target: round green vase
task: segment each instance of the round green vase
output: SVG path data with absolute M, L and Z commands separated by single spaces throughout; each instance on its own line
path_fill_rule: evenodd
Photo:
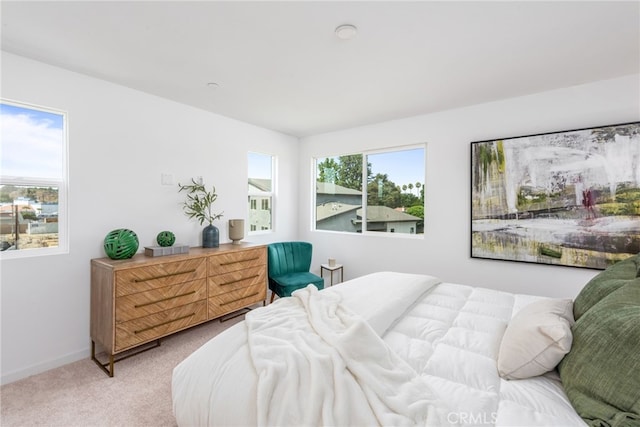
M 131 258 L 136 253 L 139 246 L 139 242 L 136 233 L 128 229 L 116 229 L 107 234 L 104 240 L 104 250 L 108 257 L 115 260 Z

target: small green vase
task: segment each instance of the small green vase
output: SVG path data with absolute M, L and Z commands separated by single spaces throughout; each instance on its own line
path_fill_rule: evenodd
M 156 240 L 159 246 L 163 247 L 167 247 L 172 246 L 175 242 L 175 234 L 169 231 L 162 231 L 157 235 Z

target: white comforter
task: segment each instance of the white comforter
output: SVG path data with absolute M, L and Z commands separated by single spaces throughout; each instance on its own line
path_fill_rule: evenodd
M 230 425 L 456 425 L 584 425 L 569 403 L 559 381 L 552 374 L 527 380 L 505 381 L 498 376 L 496 366 L 498 348 L 507 323 L 514 313 L 535 298 L 467 286 L 443 283 L 429 276 L 394 273 L 377 273 L 346 282 L 318 293 L 309 289 L 250 313 L 245 321 L 230 328 L 195 352 L 175 368 L 172 387 L 175 417 L 180 426 Z
M 265 426 L 389 425 L 393 426 L 442 425 L 448 412 L 443 410 L 444 402 L 436 402 L 436 396 L 424 377 L 419 376 L 407 363 L 392 352 L 362 316 L 356 314 L 341 303 L 342 297 L 336 292 L 319 292 L 315 286 L 310 285 L 266 309 L 253 311 L 246 316 L 249 348 L 253 364 L 258 374 L 257 399 L 257 425 Z M 378 295 L 393 296 L 407 307 L 438 281 L 430 279 L 404 283 L 396 288 L 370 289 Z M 382 327 L 390 325 L 394 318 L 387 318 Z

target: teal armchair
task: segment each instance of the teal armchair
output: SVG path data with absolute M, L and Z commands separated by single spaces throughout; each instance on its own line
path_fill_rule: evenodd
M 267 245 L 268 253 L 268 273 L 269 289 L 272 291 L 271 302 L 276 294 L 280 297 L 290 296 L 293 291 L 306 287 L 310 284 L 314 285 L 320 290 L 324 288 L 324 279 L 310 272 L 310 268 L 312 255 L 312 245 L 307 242 L 292 242 L 280 242 Z

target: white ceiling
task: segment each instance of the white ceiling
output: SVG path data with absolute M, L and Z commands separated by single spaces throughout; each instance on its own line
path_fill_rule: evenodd
M 640 1 L 613 2 L 609 1 L 532 2 L 512 1 L 486 2 L 323 1 L 255 2 L 231 1 L 71 1 L 1 1 L 3 50 L 93 76 L 236 119 L 292 135 L 303 136 L 522 95 L 640 72 Z M 349 22 L 360 29 L 355 39 L 344 41 L 335 37 L 334 28 Z M 216 90 L 208 87 L 209 81 L 220 85 Z

